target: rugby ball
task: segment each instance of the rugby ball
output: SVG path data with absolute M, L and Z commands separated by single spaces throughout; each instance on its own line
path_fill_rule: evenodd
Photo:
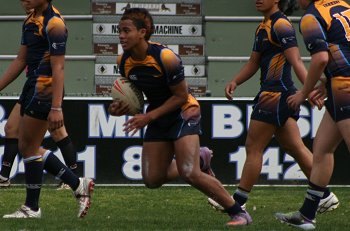
M 129 115 L 133 115 L 137 114 L 142 113 L 144 105 L 144 98 L 142 92 L 128 79 L 124 77 L 117 77 L 117 78 L 114 82 L 111 89 L 111 95 L 113 99 L 117 99 L 122 101 L 129 105 L 130 109 L 130 111 Z

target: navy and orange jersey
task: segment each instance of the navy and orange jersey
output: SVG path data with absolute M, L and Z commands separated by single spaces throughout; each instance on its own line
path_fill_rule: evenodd
M 30 13 L 23 23 L 21 44 L 27 46 L 27 54 L 26 58 L 27 68 L 27 77 L 36 79 L 39 78 L 51 77 L 52 73 L 50 61 L 50 56 L 59 55 L 64 55 L 66 50 L 66 43 L 68 34 L 65 23 L 58 10 L 50 4 L 48 7 L 43 13 L 43 15 L 35 17 L 35 12 Z
M 282 12 L 279 11 L 271 15 L 269 19 L 260 23 L 256 31 L 253 51 L 260 53 L 261 56 L 260 61 L 260 67 L 261 73 L 260 80 L 261 90 L 266 91 L 273 91 L 278 92 L 287 91 L 294 87 L 291 74 L 291 65 L 287 60 L 283 53 L 283 52 L 289 48 L 297 46 L 297 42 L 294 28 L 289 20 Z
M 329 61 L 326 69 L 325 70 L 325 74 L 327 78 L 331 78 L 341 76 L 345 77 L 350 77 L 350 6 L 343 1 L 335 0 L 324 0 L 320 1 L 315 1 L 310 4 L 300 22 L 300 29 L 307 49 L 311 55 L 321 51 L 325 51 L 329 52 Z
M 171 86 L 175 86 L 185 79 L 183 66 L 180 57 L 171 50 L 160 44 L 149 42 L 146 58 L 142 61 L 134 60 L 128 52 L 123 53 L 123 55 L 118 57 L 117 62 L 119 69 L 121 75 L 130 79 L 146 96 L 149 104 L 148 111 L 156 108 L 160 106 L 165 102 L 173 95 L 170 89 Z M 182 106 L 182 110 L 194 105 L 199 105 L 196 99 L 191 94 L 190 93 L 186 104 Z

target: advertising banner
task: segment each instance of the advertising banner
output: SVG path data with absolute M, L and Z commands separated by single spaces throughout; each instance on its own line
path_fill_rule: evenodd
M 131 137 L 123 131 L 123 123 L 130 117 L 126 116 L 116 117 L 108 115 L 108 105 L 112 101 L 108 98 L 67 98 L 64 102 L 64 114 L 66 128 L 77 150 L 78 167 L 80 175 L 94 178 L 98 184 L 142 184 L 141 167 L 142 139 L 143 130 Z M 245 140 L 252 110 L 252 98 L 235 98 L 232 102 L 221 98 L 199 98 L 202 110 L 202 127 L 201 146 L 207 146 L 213 150 L 212 167 L 218 179 L 225 184 L 235 184 L 239 182 L 245 159 Z M 273 138 L 269 145 L 264 152 L 262 171 L 258 184 L 306 184 L 306 178 L 293 158 L 289 156 Z M 324 111 L 310 108 L 306 102 L 301 108 L 298 123 L 302 137 L 306 145 L 310 148 Z M 350 157 L 346 147 L 342 142 L 335 154 L 335 170 L 330 184 L 349 185 L 350 170 L 348 166 L 350 162 Z M 0 105 L 0 136 L 5 137 L 4 129 L 8 116 L 17 99 L 11 98 L 1 98 Z M 22 159 L 17 156 L 11 173 L 12 183 L 24 183 L 24 168 Z M 47 133 L 43 146 L 52 150 L 57 156 L 63 160 L 60 152 Z M 4 139 L 0 139 L 0 159 L 2 158 L 4 147 Z M 52 183 L 55 179 L 45 174 L 45 183 Z M 180 180 L 172 183 L 185 183 Z

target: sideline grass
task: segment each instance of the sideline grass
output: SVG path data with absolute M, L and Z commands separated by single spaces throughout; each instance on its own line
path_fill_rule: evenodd
M 42 219 L 17 220 L 0 218 L 0 230 L 82 230 L 228 230 L 233 228 L 227 228 L 223 225 L 228 220 L 228 216 L 213 210 L 207 203 L 206 197 L 196 190 L 190 187 L 164 187 L 160 189 L 152 190 L 141 187 L 96 187 L 91 208 L 86 218 L 80 220 L 76 217 L 77 204 L 69 190 L 58 191 L 53 187 L 43 187 L 40 204 L 43 214 Z M 297 230 L 276 221 L 272 214 L 278 211 L 286 212 L 298 209 L 302 202 L 306 187 L 295 188 L 275 187 L 256 187 L 251 194 L 247 208 L 253 218 L 253 224 L 242 228 L 234 228 L 234 230 Z M 350 215 L 348 197 L 349 188 L 334 188 L 333 190 L 341 201 L 339 209 L 317 217 L 317 230 L 349 230 L 350 222 L 348 218 Z M 8 189 L 0 189 L 0 215 L 13 212 L 23 203 L 25 191 L 24 187 L 12 187 Z M 226 187 L 232 193 L 232 187 Z

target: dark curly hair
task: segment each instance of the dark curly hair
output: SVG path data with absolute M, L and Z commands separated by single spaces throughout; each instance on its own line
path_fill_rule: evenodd
M 121 20 L 132 20 L 134 25 L 135 25 L 138 30 L 143 28 L 147 29 L 146 30 L 145 40 L 148 41 L 153 33 L 154 33 L 154 26 L 153 19 L 151 15 L 147 9 L 143 8 L 129 8 L 124 11 L 124 12 L 121 18 Z
M 299 9 L 299 4 L 298 6 L 297 0 L 280 0 L 278 4 L 279 9 L 285 14 L 287 15 L 291 15 L 294 11 Z

